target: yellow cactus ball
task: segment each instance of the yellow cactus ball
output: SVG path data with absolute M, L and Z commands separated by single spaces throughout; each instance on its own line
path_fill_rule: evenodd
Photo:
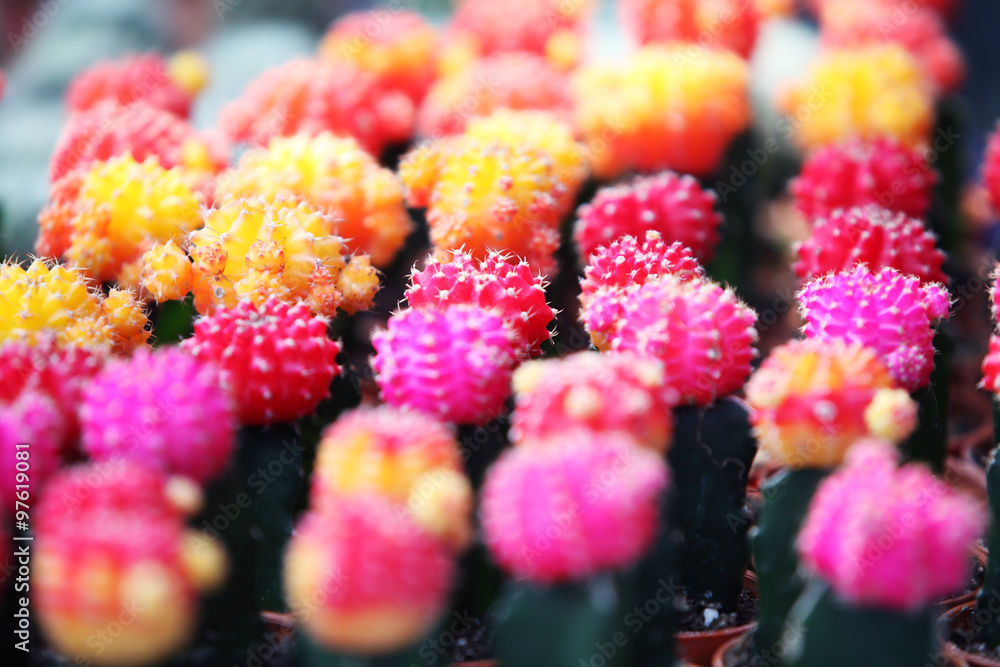
M 270 201 L 259 197 L 242 198 L 229 196 L 205 215 L 205 226 L 191 234 L 192 286 L 198 311 L 205 314 L 219 307 L 230 307 L 243 296 L 262 302 L 271 294 L 285 300 L 307 299 L 310 293 L 314 270 L 322 265 L 338 276 L 345 265 L 343 240 L 330 234 L 331 218 L 306 202 L 289 195 L 278 195 Z
M 751 113 L 748 91 L 748 66 L 738 54 L 724 50 L 709 50 L 691 42 L 645 46 L 621 67 L 590 65 L 580 69 L 572 82 L 576 101 L 576 121 L 587 145 L 593 173 L 601 179 L 614 178 L 631 169 L 650 171 L 666 169 L 697 175 L 709 175 L 716 169 L 731 141 L 749 126 Z
M 803 149 L 810 150 L 852 138 L 871 139 L 889 136 L 910 147 L 920 146 L 928 140 L 934 116 L 934 100 L 931 83 L 914 58 L 900 45 L 887 44 L 858 49 L 828 51 L 815 63 L 807 80 L 787 92 L 779 102 L 787 117 L 778 128 L 794 138 Z
M 341 299 L 340 308 L 349 314 L 369 309 L 374 305 L 375 297 L 379 287 L 379 279 L 377 270 L 371 265 L 370 259 L 366 256 L 355 256 L 342 270 L 338 279 L 337 284 Z
M 89 285 L 87 278 L 80 269 L 57 264 L 51 265 L 40 259 L 25 267 L 11 260 L 0 264 L 0 342 L 11 339 L 27 340 L 32 343 L 41 335 L 53 335 L 60 344 L 75 343 L 82 346 L 127 353 L 146 342 L 149 336 L 146 317 L 138 300 L 125 290 L 112 290 L 107 299 Z
M 175 300 L 183 300 L 192 287 L 193 268 L 187 254 L 171 240 L 164 244 L 156 245 L 144 254 L 141 261 L 142 267 L 141 285 L 157 302 Z
M 480 141 L 501 143 L 512 148 L 523 144 L 536 148 L 549 156 L 554 164 L 557 178 L 566 187 L 560 201 L 560 216 L 572 208 L 579 190 L 589 173 L 589 163 L 585 147 L 575 139 L 572 127 L 553 114 L 542 111 L 519 111 L 501 109 L 488 116 L 470 119 L 465 132 L 467 136 Z
M 905 392 L 899 393 L 897 385 L 875 351 L 858 344 L 810 339 L 785 344 L 775 349 L 750 379 L 746 387 L 747 402 L 755 409 L 753 421 L 763 457 L 796 468 L 822 468 L 840 465 L 850 446 L 861 439 L 874 436 L 892 436 L 897 443 L 907 435 L 915 423 L 915 404 Z M 889 428 L 888 418 L 897 419 L 896 426 Z
M 140 162 L 125 154 L 92 165 L 83 176 L 74 202 L 68 206 L 63 202 L 54 202 L 41 215 L 49 227 L 56 226 L 66 230 L 69 242 L 63 254 L 69 262 L 84 269 L 98 281 L 114 280 L 125 265 L 138 259 L 147 247 L 179 237 L 199 226 L 201 218 L 201 199 L 187 184 L 189 180 L 182 168 L 164 169 L 154 156 Z M 57 214 L 63 218 L 55 224 L 51 218 Z
M 351 138 L 336 137 L 327 132 L 314 137 L 302 134 L 291 137 L 274 137 L 266 149 L 248 152 L 234 168 L 220 177 L 218 184 L 219 195 L 226 193 L 243 197 L 258 196 L 271 201 L 282 193 L 293 193 L 327 215 L 333 227 L 325 233 L 338 235 L 346 240 L 351 251 L 369 255 L 377 268 L 389 265 L 414 227 L 405 210 L 402 185 L 393 172 L 383 168 Z
M 210 74 L 208 64 L 204 57 L 195 51 L 185 50 L 177 53 L 171 57 L 168 63 L 168 73 L 171 79 L 179 88 L 193 97 L 203 89 L 208 82 Z
M 560 207 L 567 187 L 559 180 L 553 159 L 544 152 L 530 145 L 513 146 L 461 136 L 428 143 L 415 149 L 403 158 L 399 173 L 410 190 L 412 205 L 427 204 L 427 218 L 431 240 L 440 251 L 451 251 L 462 247 L 481 260 L 492 250 L 507 251 L 528 262 L 535 270 L 545 276 L 555 270 L 554 253 L 559 243 L 558 230 Z

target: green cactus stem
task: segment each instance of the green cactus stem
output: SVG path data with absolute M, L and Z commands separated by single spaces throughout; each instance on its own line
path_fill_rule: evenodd
M 718 604 L 723 612 L 736 611 L 750 557 L 747 535 L 749 524 L 744 515 L 748 475 L 757 447 L 750 427 L 748 410 L 742 402 L 726 397 L 708 407 L 686 407 L 675 410 L 675 436 L 668 457 L 673 473 L 672 478 L 676 493 L 678 526 L 684 536 L 684 544 L 680 562 L 680 582 L 686 590 L 688 597 Z
M 947 333 L 939 331 L 934 338 L 935 358 L 935 365 L 929 386 L 914 392 L 913 397 L 919 407 L 919 421 L 916 430 L 900 447 L 905 460 L 926 462 L 936 474 L 943 473 L 947 449 L 946 426 L 950 384 L 951 360 L 954 343 Z
M 642 623 L 635 611 L 638 606 L 634 576 L 603 574 L 586 581 L 560 584 L 549 587 L 538 586 L 525 582 L 511 582 L 506 585 L 496 606 L 496 623 L 494 639 L 495 657 L 504 665 L 515 665 L 519 667 L 580 667 L 584 665 L 601 665 L 605 667 L 624 667 L 632 665 L 633 639 Z
M 799 562 L 795 542 L 813 496 L 819 484 L 829 473 L 828 469 L 785 470 L 766 481 L 761 490 L 764 500 L 759 525 L 752 531 L 751 538 L 757 577 L 759 618 L 754 637 L 755 654 L 760 655 L 778 645 L 781 640 L 788 614 L 802 592 L 804 584 L 799 572 Z
M 924 667 L 938 663 L 934 624 L 935 616 L 929 608 L 907 613 L 886 609 L 858 607 L 844 603 L 822 581 L 813 581 L 807 586 L 799 600 L 790 612 L 786 632 L 781 643 L 772 648 L 772 655 L 781 655 L 781 667 L 881 667 Z
M 682 592 L 677 577 L 677 564 L 683 543 L 683 537 L 677 529 L 674 514 L 678 506 L 674 497 L 675 491 L 673 487 L 661 495 L 660 523 L 656 541 L 648 554 L 638 563 L 636 578 L 638 591 L 657 600 L 660 604 L 656 614 L 648 614 L 644 602 L 641 609 L 643 616 L 637 616 L 642 627 L 633 627 L 636 637 L 633 658 L 633 667 L 668 667 L 674 664 L 677 611 L 673 603 L 675 596 Z M 638 622 L 632 621 L 633 626 Z
M 1000 445 L 992 450 L 987 470 L 987 489 L 989 505 L 989 522 L 990 528 L 987 546 L 988 552 L 983 585 L 977 600 L 977 607 L 986 608 L 989 602 L 1000 595 Z M 1000 645 L 1000 615 L 991 612 L 982 615 L 983 621 L 979 630 L 979 639 L 992 649 Z M 1000 405 L 994 400 L 993 413 L 995 439 L 1000 433 Z

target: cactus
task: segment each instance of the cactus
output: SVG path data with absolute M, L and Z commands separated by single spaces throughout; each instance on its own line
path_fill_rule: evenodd
M 704 406 L 741 388 L 750 372 L 750 364 L 756 352 L 753 345 L 756 339 L 756 313 L 740 301 L 732 291 L 707 280 L 685 280 L 674 276 L 667 276 L 656 282 L 648 283 L 621 297 L 621 318 L 608 329 L 597 328 L 597 319 L 584 319 L 595 341 L 613 351 L 629 351 L 662 361 L 670 388 L 677 394 L 672 403 Z
M 744 58 L 749 58 L 754 48 L 758 34 L 759 16 L 753 3 L 743 3 L 736 0 L 712 0 L 708 2 L 693 0 L 627 0 L 619 5 L 623 23 L 631 34 L 642 44 L 675 42 L 699 42 L 704 39 L 703 35 L 712 34 L 711 48 L 727 49 L 737 53 Z M 718 19 L 722 16 L 728 17 L 723 22 Z
M 1000 447 L 994 447 L 990 454 L 987 466 L 987 488 L 989 519 L 989 533 L 987 547 L 988 554 L 983 585 L 976 602 L 978 608 L 983 607 L 1000 594 L 1000 544 L 1000 504 Z M 1000 389 L 1000 336 L 993 334 L 990 339 L 989 350 L 982 363 L 984 377 L 981 386 L 994 394 L 993 409 L 994 440 L 1000 441 L 1000 403 L 995 399 Z M 1000 616 L 991 612 L 979 628 L 979 640 L 984 642 L 990 648 L 1000 647 Z M 994 310 L 994 319 L 997 315 L 996 304 L 998 293 L 995 280 L 991 292 L 991 299 Z
M 59 348 L 70 344 L 94 350 L 127 354 L 138 347 L 145 345 L 149 335 L 147 319 L 135 297 L 127 291 L 111 288 L 106 296 L 92 289 L 80 269 L 50 263 L 38 258 L 25 268 L 13 261 L 0 263 L 0 293 L 4 298 L 0 302 L 0 342 L 12 339 L 33 343 L 42 337 L 51 336 Z
M 904 275 L 891 267 L 873 271 L 864 265 L 835 274 L 819 277 L 806 284 L 798 294 L 805 323 L 803 331 L 807 338 L 822 340 L 838 339 L 868 345 L 879 353 L 892 375 L 903 387 L 912 392 L 927 386 L 934 366 L 933 325 L 948 316 L 950 304 L 948 292 L 943 286 L 934 283 L 921 285 L 918 278 Z
M 184 515 L 199 502 L 197 489 L 178 481 L 170 481 L 156 472 L 129 462 L 88 464 L 69 468 L 54 477 L 35 514 L 35 553 L 39 566 L 32 576 L 33 609 L 47 638 L 61 654 L 100 665 L 157 663 L 182 647 L 190 638 L 196 621 L 198 593 L 217 587 L 226 573 L 226 557 L 218 545 L 197 532 L 185 530 Z M 105 635 L 112 623 L 121 631 L 112 643 L 93 640 Z
M 799 175 L 790 182 L 789 189 L 798 210 L 809 220 L 826 218 L 841 209 L 878 205 L 896 213 L 901 213 L 911 218 L 922 219 L 930 207 L 932 190 L 938 181 L 937 172 L 933 170 L 921 152 L 901 145 L 897 140 L 885 137 L 879 137 L 869 141 L 854 138 L 819 148 L 807 155 Z
M 869 44 L 862 48 L 831 49 L 814 63 L 807 78 L 791 90 L 780 102 L 786 113 L 795 114 L 817 90 L 824 90 L 824 102 L 808 118 L 796 119 L 793 129 L 796 143 L 804 149 L 811 150 L 854 137 L 869 141 L 882 137 L 889 137 L 908 147 L 919 147 L 930 134 L 933 120 L 933 93 L 919 64 L 902 45 L 894 44 Z
M 193 191 L 183 167 L 163 168 L 154 154 L 139 162 L 127 153 L 111 157 L 105 162 L 93 162 L 79 181 L 79 189 L 73 196 L 70 190 L 56 189 L 60 196 L 40 216 L 45 221 L 38 247 L 66 258 L 98 280 L 105 281 L 117 278 L 126 265 L 139 259 L 146 246 L 178 238 L 201 225 L 201 198 Z
M 386 329 L 376 332 L 372 340 L 376 353 L 371 363 L 384 399 L 390 405 L 415 410 L 451 423 L 482 424 L 504 412 L 504 404 L 510 393 L 510 377 L 517 360 L 513 333 L 495 311 L 468 306 L 455 306 L 442 311 L 404 310 L 390 318 Z
M 224 106 L 219 117 L 219 127 L 233 141 L 250 143 L 258 147 L 267 147 L 271 139 L 304 133 L 314 136 L 324 132 L 352 137 L 369 153 L 376 156 L 389 144 L 408 140 L 413 135 L 415 116 L 414 103 L 401 91 L 387 88 L 375 73 L 364 70 L 354 62 L 331 63 L 313 59 L 296 59 L 266 70 L 250 83 L 241 96 Z
M 129 106 L 141 102 L 185 119 L 189 116 L 194 94 L 180 85 L 172 75 L 169 62 L 156 53 L 144 53 L 129 56 L 116 60 L 99 62 L 77 74 L 70 83 L 66 93 L 67 108 L 74 113 L 87 111 L 108 103 L 118 106 Z
M 328 28 L 318 48 L 318 55 L 321 60 L 333 63 L 349 62 L 374 75 L 383 88 L 401 91 L 415 104 L 419 104 L 437 77 L 440 40 L 435 28 L 420 13 L 402 9 L 395 11 L 389 22 L 377 11 L 357 11 L 342 16 Z M 360 34 L 366 35 L 363 42 L 357 41 Z
M 873 271 L 888 267 L 896 269 L 901 273 L 916 276 L 924 283 L 949 283 L 942 269 L 945 254 L 938 249 L 934 235 L 928 232 L 921 221 L 899 213 L 894 214 L 880 206 L 870 205 L 865 207 L 837 211 L 826 216 L 814 218 L 810 237 L 797 247 L 798 260 L 794 268 L 801 279 L 808 280 L 833 272 L 848 270 L 857 264 L 864 263 Z
M 665 45 L 650 45 L 641 49 L 621 68 L 600 64 L 586 64 L 575 74 L 574 89 L 577 94 L 576 123 L 592 154 L 592 170 L 596 177 L 609 181 L 631 169 L 648 172 L 668 169 L 697 176 L 708 176 L 719 166 L 730 143 L 749 126 L 751 113 L 747 90 L 748 64 L 731 50 L 709 50 L 692 59 L 686 43 L 672 43 Z
M 987 144 L 982 171 L 982 180 L 993 206 L 1000 207 L 1000 125 L 999 123 L 990 136 Z
M 96 462 L 123 459 L 136 461 L 160 470 L 168 475 L 182 475 L 200 483 L 218 475 L 228 466 L 235 442 L 235 413 L 231 397 L 218 390 L 219 372 L 212 362 L 201 361 L 176 348 L 165 348 L 157 351 L 139 350 L 128 360 L 111 360 L 85 390 L 80 411 L 83 450 Z
M 496 54 L 462 63 L 460 67 L 443 75 L 430 90 L 418 113 L 417 124 L 418 134 L 425 137 L 438 137 L 460 134 L 466 130 L 470 117 L 487 116 L 500 109 L 525 110 L 540 110 L 555 114 L 561 121 L 571 122 L 573 105 L 569 75 L 539 55 L 522 52 L 495 53 Z M 471 96 L 477 97 L 474 107 L 465 102 Z M 532 7 L 543 3 L 520 3 Z M 482 85 L 482 81 L 490 81 L 488 88 Z
M 960 587 L 966 576 L 969 550 L 985 524 L 981 509 L 971 498 L 963 497 L 934 476 L 926 466 L 914 463 L 897 468 L 898 456 L 892 445 L 879 441 L 861 441 L 849 452 L 843 468 L 820 483 L 798 540 L 798 548 L 805 567 L 820 577 L 804 594 L 790 614 L 789 626 L 801 628 L 797 650 L 789 651 L 783 664 L 793 667 L 852 664 L 864 667 L 890 663 L 902 666 L 922 667 L 936 652 L 930 607 L 934 601 Z
M 241 301 L 236 307 L 196 320 L 194 337 L 185 340 L 182 344 L 194 357 L 216 363 L 220 370 L 220 386 L 234 397 L 240 422 L 247 425 L 287 422 L 308 414 L 329 394 L 330 383 L 341 371 L 335 360 L 341 346 L 326 336 L 327 323 L 324 318 L 312 316 L 306 304 L 292 306 L 272 297 L 258 307 L 249 301 Z
M 494 252 L 488 253 L 485 259 L 478 263 L 467 251 L 455 250 L 449 262 L 431 256 L 422 270 L 413 269 L 405 296 L 410 307 L 419 310 L 442 310 L 455 305 L 469 305 L 497 311 L 516 337 L 515 346 L 523 356 L 538 356 L 541 352 L 541 345 L 550 340 L 553 335 L 548 326 L 555 318 L 555 311 L 546 303 L 545 282 L 541 277 L 533 275 L 527 262 L 510 263 L 507 256 Z
M 520 366 L 513 375 L 515 406 L 512 416 L 511 435 L 512 442 L 547 440 L 575 430 L 583 429 L 591 433 L 623 434 L 630 437 L 639 445 L 661 453 L 666 451 L 673 436 L 673 419 L 662 367 L 656 360 L 644 360 L 631 353 L 615 353 L 579 352 L 560 359 L 530 361 Z
M 16 508 L 25 508 L 25 502 L 18 503 L 20 490 L 28 489 L 28 497 L 35 498 L 48 480 L 61 465 L 61 454 L 69 427 L 61 409 L 49 394 L 31 389 L 24 389 L 10 402 L 0 402 L 0 471 L 4 476 L 0 482 L 0 512 L 7 516 L 15 516 Z M 18 470 L 19 453 L 21 458 L 30 461 L 30 474 L 24 476 L 24 470 Z
M 794 543 L 815 490 L 832 467 L 838 466 L 857 440 L 875 435 L 898 443 L 908 436 L 917 423 L 917 404 L 894 381 L 874 350 L 841 341 L 794 341 L 775 349 L 747 383 L 746 398 L 755 411 L 753 422 L 763 459 L 786 465 L 790 468 L 763 487 L 764 503 L 759 524 L 751 538 L 758 578 L 759 624 L 754 639 L 757 654 L 772 650 L 781 641 L 790 609 L 803 590 Z
M 400 165 L 400 175 L 408 190 L 409 204 L 426 208 L 431 240 L 440 251 L 462 248 L 481 260 L 492 250 L 510 252 L 528 262 L 536 274 L 549 275 L 555 272 L 554 253 L 558 246 L 559 203 L 564 195 L 566 186 L 548 154 L 531 145 L 508 146 L 502 143 L 461 136 L 439 140 L 417 147 L 405 156 Z
M 654 176 L 638 177 L 624 185 L 601 188 L 590 202 L 580 207 L 578 218 L 574 226 L 574 239 L 581 258 L 588 263 L 601 261 L 592 257 L 601 247 L 608 246 L 626 235 L 648 240 L 647 233 L 651 231 L 659 233 L 661 241 L 667 245 L 677 242 L 688 249 L 702 264 L 712 259 L 718 240 L 723 218 L 716 208 L 717 198 L 713 191 L 700 188 L 697 180 L 690 176 L 666 172 Z
M 620 436 L 579 431 L 548 442 L 525 441 L 506 453 L 490 468 L 482 494 L 481 516 L 486 545 L 499 565 L 515 577 L 503 590 L 496 605 L 496 655 L 506 664 L 540 664 L 568 667 L 588 658 L 597 645 L 622 632 L 635 600 L 635 584 L 612 574 L 635 563 L 651 546 L 657 532 L 660 498 L 667 483 L 668 471 L 662 458 Z M 632 646 L 615 648 L 608 664 L 628 665 Z
M 454 574 L 454 562 L 444 543 L 420 529 L 408 516 L 396 513 L 391 503 L 376 496 L 340 497 L 332 507 L 315 507 L 300 520 L 285 560 L 285 586 L 292 611 L 298 618 L 304 631 L 320 646 L 343 654 L 374 655 L 396 651 L 418 641 L 444 610 Z
M 336 235 L 346 240 L 349 251 L 370 256 L 373 266 L 385 267 L 391 263 L 413 229 L 413 224 L 405 210 L 402 184 L 394 173 L 379 166 L 376 160 L 363 149 L 358 140 L 325 132 L 275 138 L 263 148 L 243 154 L 237 165 L 219 177 L 220 195 L 229 194 L 240 198 L 260 197 L 272 203 L 283 195 L 294 195 L 325 215 L 328 227 L 321 235 Z

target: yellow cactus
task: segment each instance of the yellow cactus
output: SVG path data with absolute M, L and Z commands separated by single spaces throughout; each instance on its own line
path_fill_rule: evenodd
M 86 270 L 89 275 L 100 281 L 113 280 L 150 245 L 180 237 L 198 227 L 201 221 L 201 199 L 188 185 L 190 178 L 183 168 L 164 169 L 154 156 L 140 162 L 125 154 L 92 165 L 82 178 L 74 200 L 70 202 L 54 202 L 41 214 L 47 228 L 60 230 L 69 239 L 63 255 L 69 262 Z
M 779 102 L 788 117 L 784 124 L 784 131 L 792 135 L 802 148 L 810 150 L 854 137 L 866 139 L 890 136 L 910 147 L 920 146 L 928 140 L 934 113 L 934 100 L 931 84 L 915 59 L 900 45 L 886 44 L 861 49 L 833 50 L 825 54 L 813 67 L 809 79 L 787 92 Z
M 0 342 L 10 339 L 23 339 L 33 343 L 40 334 L 52 334 L 61 344 L 72 343 L 126 354 L 148 341 L 147 319 L 138 300 L 128 290 L 112 289 L 107 298 L 91 288 L 81 270 L 63 265 L 51 265 L 42 260 L 34 260 L 27 268 L 11 261 L 0 264 Z
M 599 65 L 586 66 L 577 73 L 573 85 L 577 101 L 576 120 L 588 147 L 593 171 L 600 178 L 611 179 L 630 169 L 648 171 L 667 169 L 698 175 L 710 174 L 715 170 L 732 139 L 748 127 L 751 113 L 747 89 L 748 71 L 746 62 L 737 54 L 724 50 L 707 50 L 695 44 L 675 43 L 668 45 L 651 45 L 640 50 L 622 67 Z
M 542 111 L 519 111 L 501 109 L 488 116 L 470 119 L 465 132 L 467 136 L 480 141 L 501 143 L 512 148 L 523 144 L 536 148 L 549 156 L 554 164 L 556 176 L 565 188 L 560 201 L 560 215 L 565 214 L 573 207 L 579 189 L 589 174 L 589 164 L 584 146 L 575 140 L 573 128 L 553 114 Z
M 155 246 L 145 253 L 141 261 L 142 269 L 141 284 L 157 302 L 184 299 L 192 287 L 193 268 L 185 252 L 171 240 L 164 244 Z
M 403 245 L 413 226 L 404 208 L 402 184 L 392 171 L 383 168 L 351 138 L 336 137 L 327 132 L 314 137 L 302 134 L 291 137 L 279 137 L 272 140 L 267 148 L 246 154 L 236 167 L 221 176 L 218 183 L 219 193 L 245 197 L 256 196 L 272 201 L 286 193 L 293 193 L 327 216 L 332 228 L 326 231 L 346 240 L 351 251 L 369 255 L 377 268 L 389 264 Z

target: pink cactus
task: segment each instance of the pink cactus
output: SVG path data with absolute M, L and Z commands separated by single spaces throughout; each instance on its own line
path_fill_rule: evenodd
M 374 496 L 361 496 L 340 500 L 334 512 L 311 511 L 301 520 L 287 551 L 284 569 L 285 589 L 292 612 L 297 615 L 302 627 L 315 641 L 328 648 L 354 653 L 371 654 L 391 651 L 415 642 L 431 627 L 444 609 L 454 575 L 454 563 L 444 543 L 418 528 L 407 515 L 398 513 L 390 502 Z
M 968 558 L 973 541 L 981 534 L 985 521 L 982 506 L 956 492 L 919 463 L 898 467 L 896 449 L 877 440 L 856 444 L 848 454 L 844 467 L 820 484 L 797 542 L 804 564 L 828 581 L 838 596 L 854 605 L 906 611 L 918 610 L 961 587 L 966 580 Z
M 922 282 L 938 282 L 947 284 L 949 280 L 941 268 L 945 258 L 944 253 L 936 247 L 936 237 L 925 228 L 922 222 L 901 213 L 893 213 L 878 206 L 870 205 L 865 207 L 840 210 L 815 220 L 810 237 L 797 248 L 798 260 L 794 267 L 797 274 L 805 280 L 832 272 L 848 269 L 862 262 L 874 269 L 889 267 L 920 278 Z
M 50 163 L 50 180 L 54 183 L 74 169 L 84 169 L 95 161 L 102 161 L 129 152 L 139 163 L 154 155 L 165 168 L 180 166 L 203 169 L 209 173 L 218 172 L 227 165 L 229 158 L 228 148 L 221 140 L 195 131 L 185 120 L 167 111 L 145 103 L 139 103 L 128 106 L 101 105 L 70 117 L 54 150 Z
M 829 216 L 837 210 L 873 204 L 916 218 L 922 218 L 930 207 L 932 191 L 938 180 L 937 172 L 931 167 L 921 152 L 904 146 L 894 139 L 882 138 L 869 142 L 853 139 L 841 144 L 833 144 L 814 151 L 806 159 L 799 176 L 791 182 L 789 188 L 797 207 L 805 217 L 811 220 Z
M 74 447 L 79 434 L 78 414 L 83 392 L 92 379 L 101 369 L 105 361 L 105 356 L 91 349 L 74 346 L 59 346 L 53 336 L 40 336 L 34 344 L 17 340 L 9 340 L 0 345 L 0 376 L 3 380 L 0 384 L 0 405 L 14 402 L 23 392 L 30 391 L 40 392 L 48 396 L 59 413 L 59 420 L 64 426 L 60 447 L 64 452 Z
M 29 500 L 37 495 L 61 463 L 60 450 L 65 439 L 66 423 L 58 406 L 48 394 L 30 389 L 21 393 L 12 403 L 0 404 L 0 496 L 0 515 L 12 516 L 15 510 L 16 500 Z M 28 491 L 27 496 L 17 494 L 22 491 Z M 19 472 L 23 474 L 23 478 L 18 477 Z
M 145 53 L 125 57 L 118 60 L 100 62 L 81 72 L 71 81 L 66 94 L 67 104 L 71 112 L 85 111 L 106 103 L 125 106 L 143 102 L 185 118 L 189 116 L 193 95 L 180 87 L 170 75 L 168 62 L 159 54 Z
M 990 136 L 987 144 L 981 176 L 992 204 L 995 210 L 1000 210 L 1000 123 Z
M 574 430 L 583 430 L 597 434 L 618 434 L 630 437 L 639 445 L 662 452 L 669 446 L 673 429 L 671 396 L 661 364 L 627 352 L 603 354 L 595 352 L 581 352 L 559 359 L 531 361 L 521 366 L 515 373 L 513 383 L 516 401 L 512 416 L 510 438 L 515 443 L 549 439 Z
M 985 356 L 982 362 L 983 379 L 979 386 L 995 394 L 1000 394 L 1000 337 L 995 334 L 990 337 L 988 353 Z
M 219 371 L 213 362 L 200 360 L 177 348 L 163 348 L 155 352 L 140 348 L 129 360 L 111 361 L 87 389 L 81 412 L 83 449 L 97 462 L 122 457 L 159 469 L 168 474 L 180 474 L 203 484 L 220 473 L 227 467 L 234 446 L 236 422 L 231 396 L 219 389 Z
M 515 334 L 517 348 L 526 356 L 538 356 L 543 343 L 551 339 L 551 332 L 547 327 L 555 319 L 555 311 L 546 302 L 545 283 L 541 277 L 534 275 L 527 262 L 510 263 L 510 257 L 491 251 L 482 262 L 477 262 L 469 252 L 454 251 L 450 262 L 431 257 L 423 270 L 414 270 L 411 276 L 411 284 L 405 295 L 410 307 L 420 310 L 434 309 L 441 310 L 456 305 L 469 305 L 496 311 Z
M 682 403 L 706 405 L 741 388 L 750 372 L 751 362 L 755 355 L 756 313 L 737 298 L 733 291 L 706 280 L 685 281 L 678 277 L 668 276 L 656 282 L 648 283 L 621 297 L 619 306 L 604 308 L 595 301 L 595 317 L 584 320 L 598 346 L 617 351 L 629 351 L 661 361 L 664 365 L 666 379 Z M 610 311 L 620 313 L 620 319 L 609 323 L 601 320 L 599 316 Z
M 406 309 L 389 318 L 387 328 L 374 334 L 373 341 L 376 353 L 371 363 L 384 400 L 392 406 L 415 410 L 451 423 L 481 424 L 501 414 L 510 391 L 511 374 L 518 358 L 514 335 L 497 312 L 467 306 L 454 306 L 443 311 Z
M 805 323 L 803 330 L 806 337 L 824 340 L 841 340 L 860 343 L 877 350 L 896 382 L 911 392 L 928 385 L 934 364 L 933 325 L 947 317 L 950 304 L 947 288 L 935 283 L 921 285 L 919 277 L 905 275 L 892 268 L 885 268 L 873 274 L 864 264 L 855 268 L 813 279 L 798 294 Z
M 481 514 L 485 543 L 500 566 L 517 578 L 544 584 L 586 578 L 601 570 L 625 568 L 643 555 L 655 536 L 658 523 L 658 496 L 667 486 L 668 470 L 661 456 L 618 436 L 582 431 L 540 446 L 528 442 L 504 453 L 487 474 L 482 497 Z
M 234 308 L 220 310 L 195 322 L 193 337 L 184 341 L 183 346 L 197 358 L 215 362 L 220 367 L 220 386 L 234 396 L 239 420 L 244 424 L 266 424 L 290 421 L 311 413 L 324 398 L 328 397 L 330 382 L 341 373 L 335 361 L 341 345 L 327 337 L 327 319 L 311 314 L 308 304 L 290 305 L 272 296 L 259 306 L 248 300 L 243 300 Z
M 691 250 L 694 256 L 701 262 L 710 262 L 719 239 L 722 217 L 715 209 L 717 197 L 714 192 L 702 189 L 694 177 L 666 172 L 652 176 L 638 177 L 627 184 L 600 189 L 591 202 L 580 207 L 573 234 L 581 257 L 585 262 L 598 249 L 626 235 L 644 239 L 647 230 L 659 232 L 666 243 L 680 242 Z

